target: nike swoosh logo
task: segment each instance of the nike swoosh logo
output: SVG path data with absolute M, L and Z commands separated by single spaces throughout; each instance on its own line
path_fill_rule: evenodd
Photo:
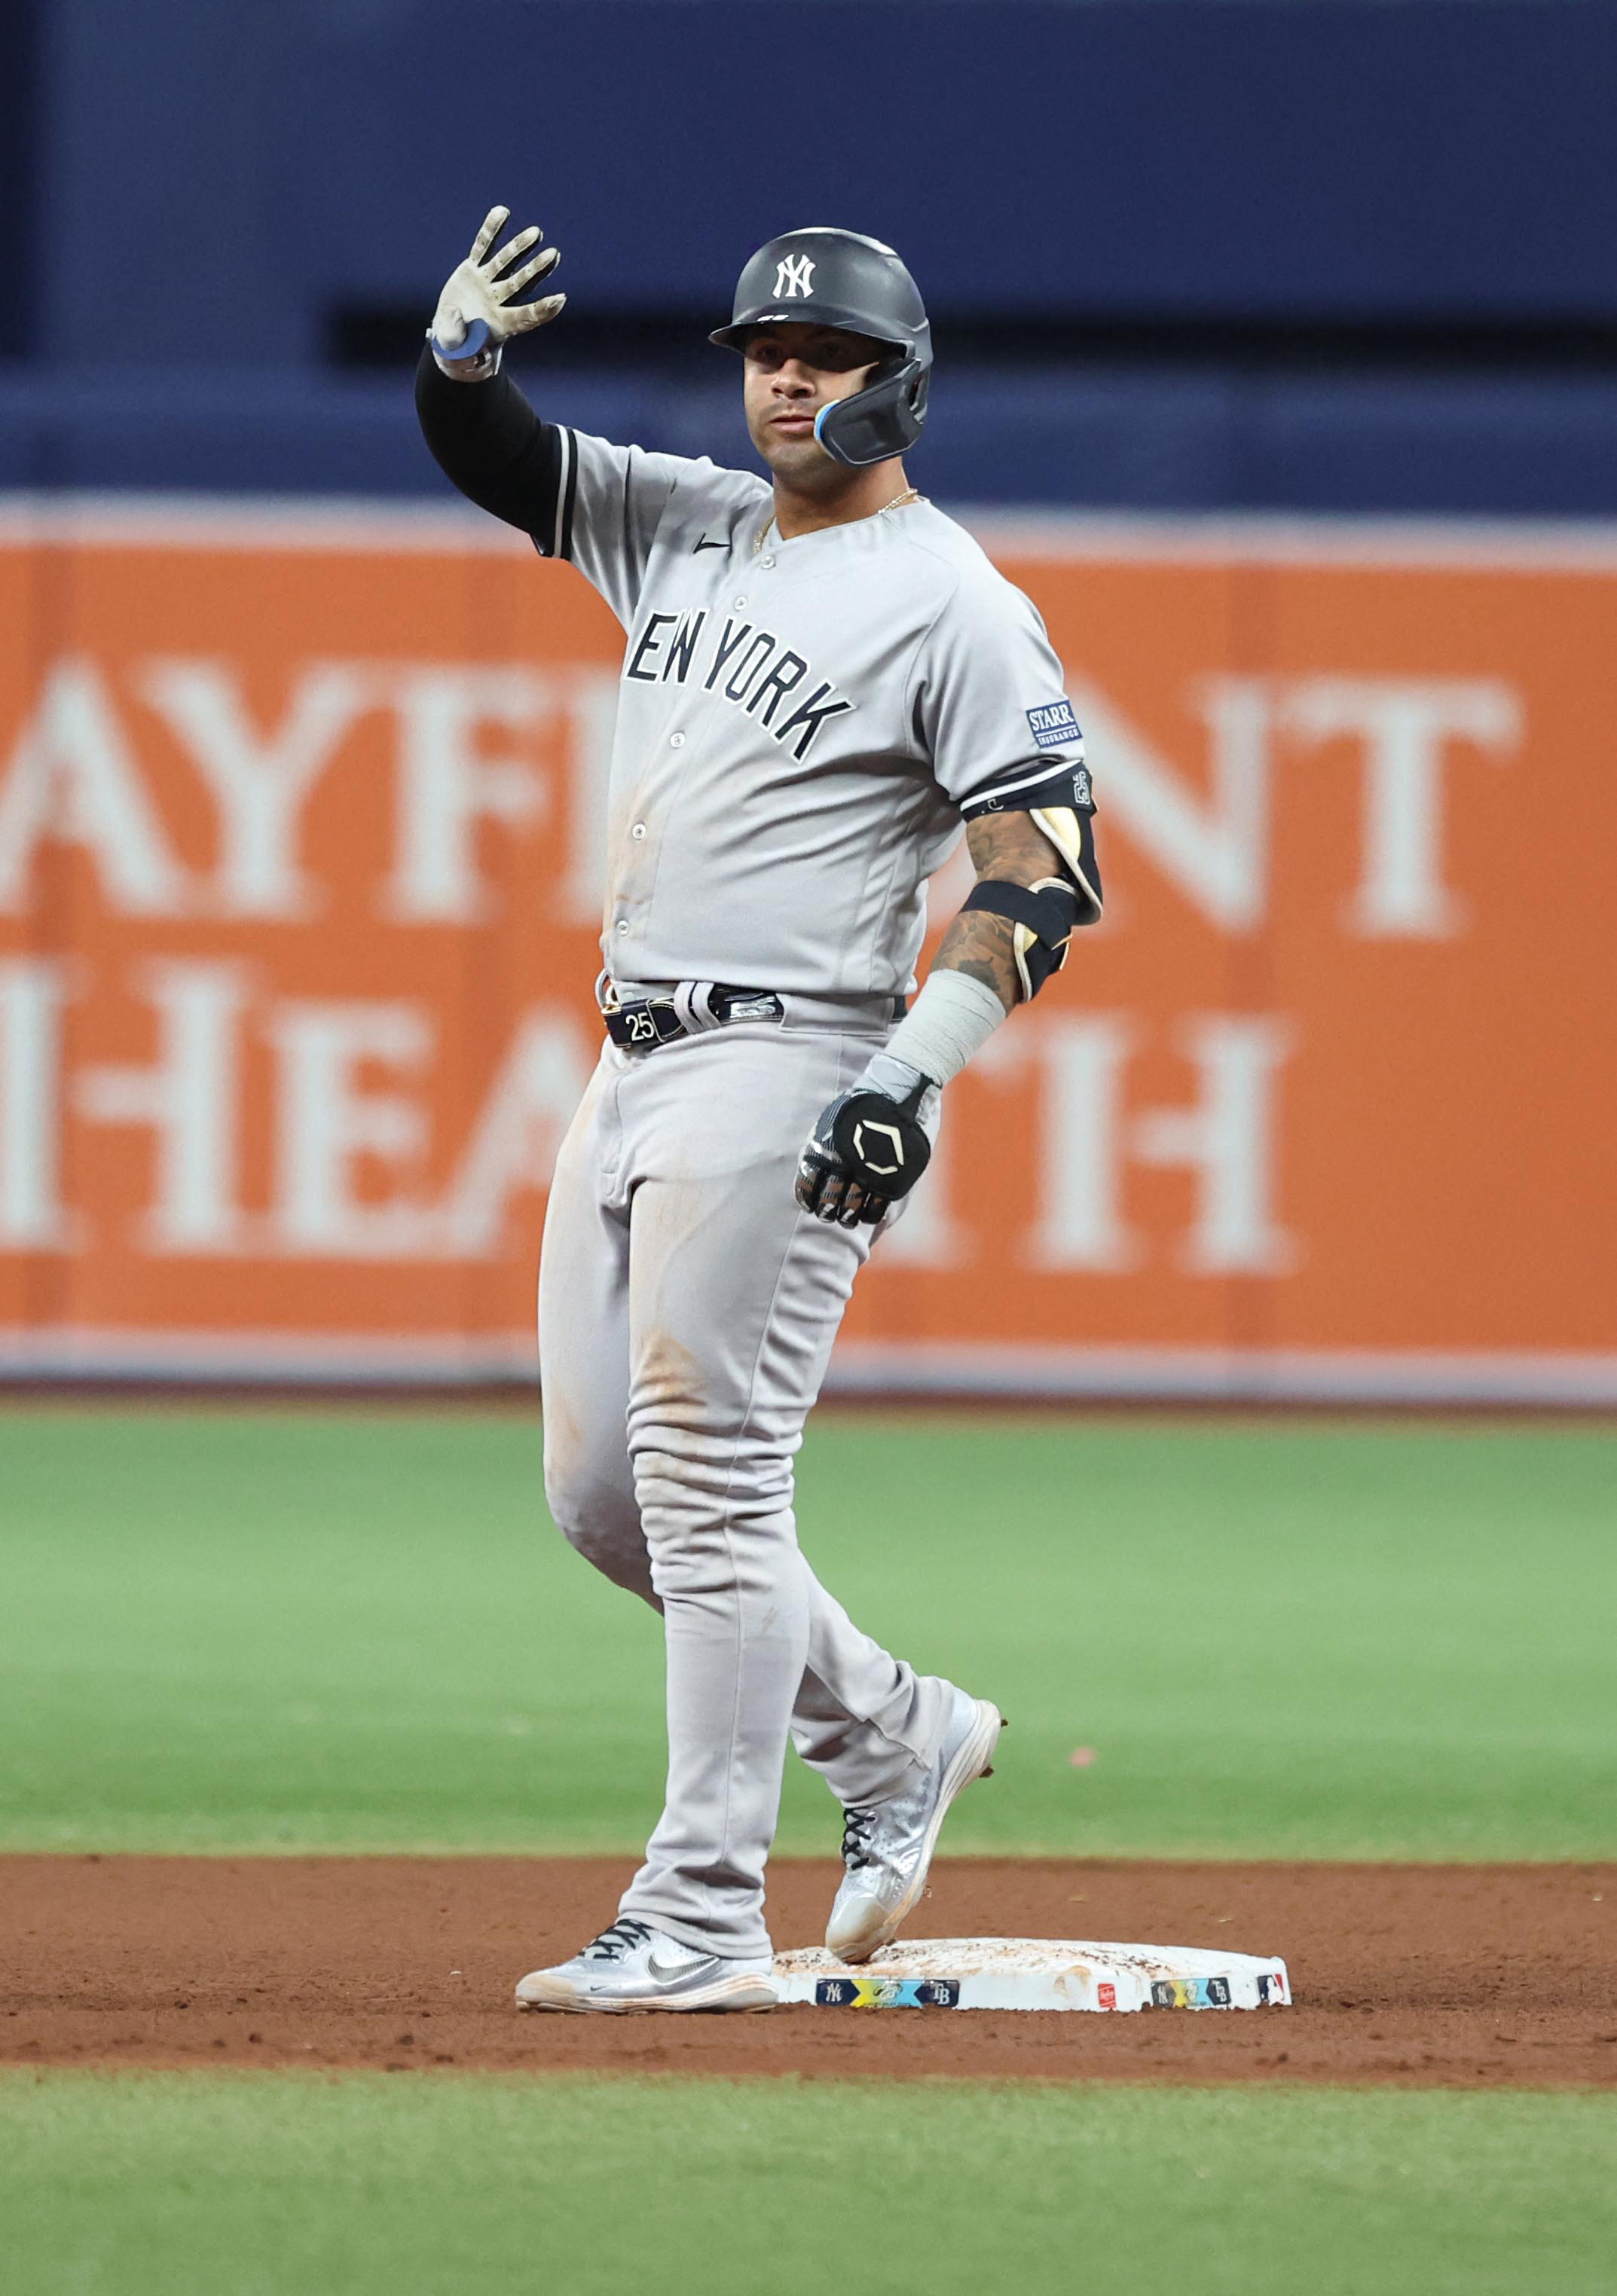
M 702 1964 L 685 1961 L 669 1966 L 664 1964 L 653 1955 L 647 1957 L 647 1972 L 653 1979 L 661 1981 L 670 1981 L 682 1976 L 696 1973 Z
M 726 549 L 730 546 L 728 539 L 709 540 L 704 535 L 694 547 L 694 554 L 706 549 Z

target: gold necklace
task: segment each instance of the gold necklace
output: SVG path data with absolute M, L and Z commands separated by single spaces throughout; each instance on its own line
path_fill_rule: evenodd
M 914 486 L 866 516 L 884 515 L 891 512 L 926 499 Z M 752 550 L 755 556 L 761 554 L 771 530 L 776 526 L 776 513 L 771 510 L 755 538 Z

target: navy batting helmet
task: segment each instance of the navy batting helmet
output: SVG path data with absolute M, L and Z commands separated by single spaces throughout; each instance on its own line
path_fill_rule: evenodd
M 832 458 L 850 468 L 864 467 L 899 455 L 918 438 L 925 419 L 932 356 L 930 327 L 916 284 L 894 250 L 864 234 L 833 227 L 805 227 L 777 236 L 755 253 L 743 270 L 736 288 L 732 323 L 710 337 L 715 344 L 743 350 L 754 328 L 772 323 L 797 321 L 839 328 L 869 336 L 890 348 L 864 390 L 820 408 L 815 434 Z

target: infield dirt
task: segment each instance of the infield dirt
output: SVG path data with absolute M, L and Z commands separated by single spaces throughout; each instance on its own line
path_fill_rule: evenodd
M 1617 2086 L 1617 1866 L 1128 1863 L 957 1859 L 941 1864 L 908 1935 L 1007 1934 L 1204 1946 L 1285 1956 L 1297 2006 L 1245 2013 L 1153 2012 L 1130 2016 L 792 2010 L 755 2016 L 608 2019 L 516 2015 L 511 1985 L 527 1969 L 564 1957 L 610 1919 L 629 1868 L 623 1861 L 521 1858 L 14 1857 L 0 1858 L 0 2062 L 215 2067 L 224 2064 L 827 2076 L 1100 2079 L 1215 2083 L 1270 2079 L 1456 2087 Z M 771 1874 L 771 1923 L 781 1948 L 817 1942 L 839 1870 L 826 1862 L 781 1861 Z

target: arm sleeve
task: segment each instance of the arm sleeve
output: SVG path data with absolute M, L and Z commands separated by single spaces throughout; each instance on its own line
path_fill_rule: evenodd
M 541 420 L 504 371 L 482 381 L 463 382 L 441 373 L 428 346 L 417 368 L 416 407 L 427 444 L 445 474 L 470 500 L 529 535 L 542 555 L 572 562 L 602 594 L 626 627 L 632 622 L 656 529 L 682 475 L 707 468 L 635 447 L 624 447 Z
M 1101 914 L 1102 891 L 1093 836 L 1095 799 L 1080 729 L 1064 688 L 1063 670 L 1030 599 L 996 575 L 990 584 L 963 584 L 934 623 L 917 665 L 913 718 L 940 786 L 967 822 L 994 811 L 1027 811 L 1054 845 L 1079 898 L 1079 923 L 1091 922 Z
M 559 555 L 562 433 L 540 420 L 515 383 L 503 371 L 484 381 L 464 382 L 447 376 L 439 369 L 429 345 L 423 352 L 415 380 L 415 406 L 425 440 L 437 463 L 456 487 L 477 505 L 529 535 L 544 555 Z

